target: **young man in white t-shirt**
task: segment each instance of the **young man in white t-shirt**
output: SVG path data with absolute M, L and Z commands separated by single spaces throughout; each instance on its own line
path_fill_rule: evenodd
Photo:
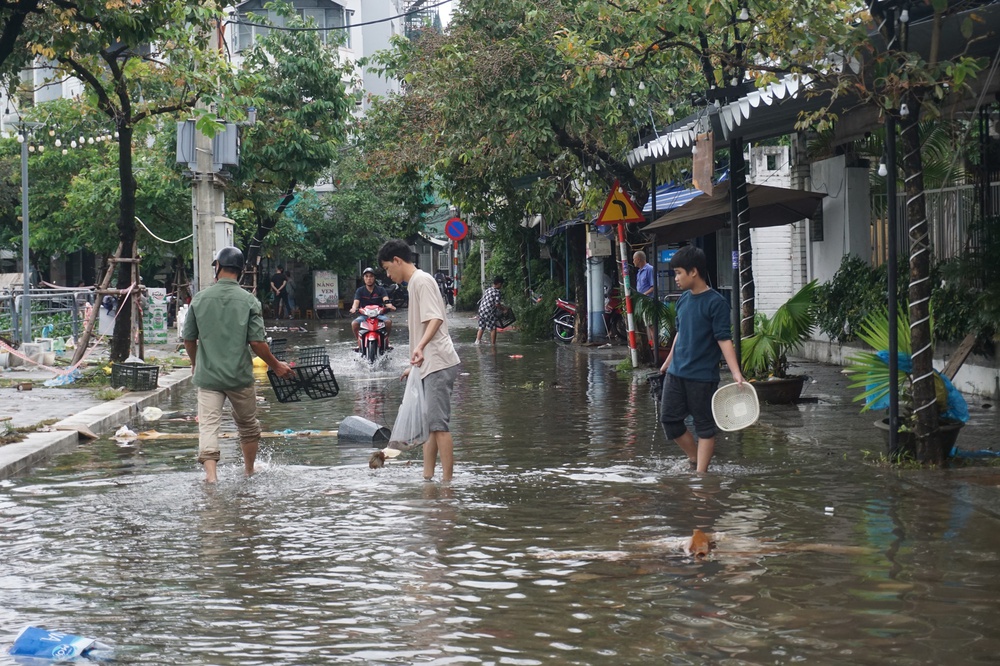
M 417 268 L 412 262 L 412 251 L 404 240 L 392 239 L 383 244 L 378 253 L 378 260 L 391 280 L 397 283 L 407 282 L 409 297 L 407 318 L 409 330 L 410 362 L 420 372 L 425 394 L 430 435 L 423 447 L 424 478 L 427 482 L 433 479 L 436 460 L 440 454 L 443 482 L 452 480 L 454 462 L 453 441 L 449 428 L 452 392 L 460 361 L 449 334 L 444 305 L 437 283 L 431 275 Z M 407 377 L 412 367 L 403 372 L 403 378 Z

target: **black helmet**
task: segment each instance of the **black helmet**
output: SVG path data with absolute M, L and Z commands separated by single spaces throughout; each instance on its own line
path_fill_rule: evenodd
M 363 276 L 366 274 L 370 273 L 374 275 L 375 275 L 375 270 L 371 267 L 367 267 L 363 270 L 362 274 Z
M 213 262 L 213 266 L 217 266 L 220 268 L 226 268 L 238 271 L 242 271 L 244 264 L 244 256 L 241 250 L 235 247 L 230 246 L 222 248 L 218 252 L 216 258 Z

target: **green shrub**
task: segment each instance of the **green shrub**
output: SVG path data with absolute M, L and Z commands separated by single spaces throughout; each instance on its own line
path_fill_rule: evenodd
M 455 309 L 461 311 L 473 311 L 477 309 L 479 301 L 482 296 L 480 273 L 480 252 L 478 243 L 473 243 L 472 248 L 465 259 L 463 272 L 455 304 Z

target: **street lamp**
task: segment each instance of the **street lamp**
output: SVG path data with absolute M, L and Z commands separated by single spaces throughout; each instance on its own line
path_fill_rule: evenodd
M 43 123 L 26 121 L 15 115 L 4 117 L 4 124 L 18 127 L 18 139 L 21 145 L 22 220 L 22 254 L 23 276 L 22 317 L 22 343 L 32 341 L 30 322 L 30 271 L 29 236 L 28 174 L 29 130 L 43 125 Z

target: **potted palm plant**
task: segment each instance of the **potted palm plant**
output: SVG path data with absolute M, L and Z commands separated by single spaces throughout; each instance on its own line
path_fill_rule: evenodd
M 757 311 L 754 321 L 754 335 L 741 340 L 742 352 L 741 368 L 745 378 L 752 382 L 760 401 L 775 404 L 792 403 L 800 397 L 804 382 L 805 376 L 788 375 L 788 355 L 794 353 L 809 338 L 816 321 L 816 305 L 814 297 L 818 285 L 815 280 L 804 286 L 770 316 Z
M 854 401 L 865 401 L 861 412 L 888 409 L 890 381 L 888 364 L 889 330 L 888 310 L 884 309 L 869 314 L 863 322 L 857 336 L 875 351 L 859 351 L 848 358 L 845 371 L 853 380 L 849 387 L 860 390 Z M 911 342 L 908 315 L 904 308 L 897 313 L 899 412 L 900 427 L 897 433 L 897 447 L 893 450 L 886 449 L 891 460 L 915 456 L 916 444 L 913 434 L 914 407 L 911 388 L 912 382 Z M 950 456 L 961 429 L 970 416 L 964 399 L 947 378 L 935 372 L 935 377 L 939 426 L 930 443 L 935 451 L 934 460 L 944 460 Z M 875 425 L 881 432 L 888 448 L 889 440 L 889 418 L 876 420 Z

